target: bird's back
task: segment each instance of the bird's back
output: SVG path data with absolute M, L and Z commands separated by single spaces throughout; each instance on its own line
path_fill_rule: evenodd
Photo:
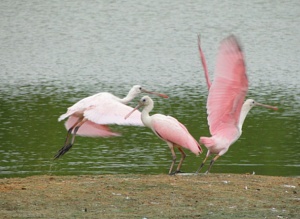
M 83 115 L 83 113 L 87 108 L 92 107 L 98 106 L 103 104 L 108 101 L 111 102 L 119 101 L 118 100 L 118 98 L 110 93 L 106 92 L 101 92 L 87 97 L 80 100 L 74 104 L 70 107 L 68 109 L 66 113 L 61 115 L 58 120 L 60 121 L 70 116 L 70 115 L 77 114 L 77 116 Z
M 202 150 L 199 144 L 188 131 L 186 127 L 173 117 L 160 114 L 156 114 L 151 116 L 152 117 L 151 122 L 153 131 L 161 138 L 166 141 L 168 141 L 180 146 L 181 146 L 190 150 L 197 155 L 202 152 Z

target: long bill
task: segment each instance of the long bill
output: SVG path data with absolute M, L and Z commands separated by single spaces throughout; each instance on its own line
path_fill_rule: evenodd
M 166 94 L 155 92 L 149 91 L 142 88 L 142 92 L 143 92 L 156 95 L 163 98 L 169 98 Z
M 277 110 L 279 109 L 275 106 L 274 106 L 263 104 L 256 102 L 255 105 L 260 106 L 271 109 L 276 110 Z
M 128 117 L 130 117 L 131 114 L 142 106 L 140 103 L 139 105 L 138 105 L 130 112 L 124 117 L 125 121 Z

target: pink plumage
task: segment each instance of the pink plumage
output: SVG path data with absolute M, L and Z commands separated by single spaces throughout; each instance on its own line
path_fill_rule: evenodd
M 204 54 L 200 45 L 200 35 L 198 35 L 198 48 L 200 56 L 201 61 L 205 75 L 207 86 L 208 90 L 209 90 L 211 86 L 211 82 L 209 78 L 209 76 L 206 60 Z
M 240 137 L 241 133 L 239 126 L 239 121 L 241 110 L 248 88 L 248 82 L 245 65 L 244 56 L 238 41 L 235 36 L 231 35 L 223 40 L 220 46 L 216 64 L 214 79 L 213 83 L 210 82 L 204 55 L 200 46 L 200 40 L 198 37 L 198 46 L 203 67 L 209 91 L 207 102 L 207 112 L 208 116 L 207 118 L 210 131 L 212 137 L 200 137 L 200 143 L 205 145 L 208 150 L 206 157 L 197 172 L 200 171 L 209 155 L 213 153 L 218 155 L 212 160 L 207 173 L 209 171 L 214 161 L 227 152 L 228 148 Z
M 164 98 L 168 98 L 167 95 L 146 90 L 139 85 L 136 85 L 131 88 L 126 97 L 120 98 L 106 92 L 98 93 L 82 99 L 67 109 L 67 112 L 59 117 L 58 121 L 68 118 L 65 124 L 65 126 L 68 131 L 64 146 L 59 150 L 55 157 L 58 158 L 68 151 L 74 143 L 75 137 L 77 135 L 93 137 L 102 137 L 119 136 L 120 134 L 111 131 L 107 125 L 111 124 L 126 125 L 143 126 L 141 119 L 141 113 L 138 111 L 134 112 L 131 118 L 127 120 L 124 119 L 125 115 L 134 109 L 126 104 L 142 92 L 154 94 Z M 70 141 L 71 135 L 73 135 L 71 140 Z
M 205 145 L 208 150 L 206 157 L 197 172 L 199 172 L 210 154 L 218 154 L 212 160 L 207 172 L 209 172 L 214 162 L 221 156 L 226 153 L 231 145 L 241 136 L 242 130 L 242 126 L 247 114 L 253 106 L 258 105 L 276 110 L 278 108 L 258 103 L 251 99 L 249 99 L 244 102 L 248 89 L 248 79 L 246 73 L 246 67 L 243 52 L 236 37 L 232 35 L 223 40 L 220 46 L 216 64 L 214 80 L 212 84 L 210 82 L 205 58 L 200 45 L 200 38 L 198 35 L 198 47 L 202 63 L 209 92 L 207 102 L 207 118 L 210 131 L 212 137 L 200 137 L 200 143 Z
M 245 66 L 244 56 L 236 38 L 233 35 L 222 41 L 217 59 L 214 80 L 210 88 L 207 101 L 208 124 L 209 124 L 211 134 L 215 135 L 229 128 L 237 129 L 241 108 L 244 102 L 246 94 L 248 90 L 248 81 Z
M 203 152 L 199 144 L 192 136 L 188 131 L 186 127 L 176 119 L 173 117 L 160 114 L 155 114 L 151 116 L 149 114 L 154 107 L 154 103 L 152 99 L 148 96 L 144 96 L 140 101 L 138 106 L 130 113 L 124 118 L 129 118 L 132 113 L 140 107 L 144 107 L 141 116 L 142 121 L 144 125 L 148 127 L 160 138 L 167 143 L 171 151 L 172 155 L 172 162 L 171 166 L 169 170 L 169 174 L 173 174 L 180 172 L 181 167 L 186 155 L 182 148 L 188 149 L 195 154 L 198 155 Z M 178 148 L 182 155 L 176 171 L 173 173 L 172 171 L 176 160 L 176 156 L 174 148 Z
M 94 123 L 103 125 L 104 124 L 131 125 L 140 126 L 144 126 L 140 118 L 140 112 L 136 111 L 130 119 L 126 120 L 125 121 L 124 116 L 130 112 L 133 108 L 122 103 L 120 99 L 113 95 L 109 93 L 103 92 L 83 99 L 74 104 L 73 106 L 69 107 L 67 113 L 60 116 L 59 121 L 68 117 L 72 115 L 73 116 L 78 118 L 83 117 L 89 121 Z M 67 124 L 71 124 L 70 120 Z M 76 135 L 80 135 L 78 131 Z M 68 125 L 69 129 L 71 127 Z M 83 127 L 79 128 L 82 129 Z
M 80 128 L 77 132 L 77 135 L 89 137 L 106 137 L 119 136 L 121 135 L 110 130 L 110 128 L 106 125 L 101 125 L 90 121 L 86 121 Z M 72 116 L 71 115 L 65 123 L 65 126 L 68 131 L 78 120 L 78 117 Z M 73 133 L 74 135 L 74 130 Z
M 199 144 L 191 135 L 188 131 L 186 127 L 176 119 L 174 117 L 162 115 L 163 114 L 156 114 L 151 116 L 151 120 L 152 128 L 158 135 L 163 140 L 169 142 L 171 142 L 175 144 L 183 147 L 189 150 L 195 154 L 196 155 L 198 155 L 203 152 Z

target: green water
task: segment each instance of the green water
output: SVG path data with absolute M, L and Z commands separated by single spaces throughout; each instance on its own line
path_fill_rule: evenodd
M 117 173 L 139 173 L 150 174 L 167 173 L 171 160 L 171 154 L 166 144 L 160 140 L 146 127 L 124 127 L 113 126 L 114 130 L 119 131 L 124 136 L 112 138 L 95 138 L 77 137 L 74 147 L 59 160 L 52 160 L 54 154 L 63 144 L 66 133 L 63 124 L 57 121 L 57 116 L 64 112 L 67 102 L 60 102 L 62 96 L 56 95 L 35 94 L 26 96 L 21 102 L 19 97 L 1 101 L 3 104 L 1 116 L 1 153 L 0 157 L 1 163 L 1 177 L 39 174 L 94 174 Z M 253 173 L 257 174 L 291 176 L 298 175 L 299 167 L 298 161 L 299 157 L 298 145 L 300 141 L 297 131 L 300 120 L 295 116 L 282 116 L 285 110 L 274 111 L 258 108 L 254 108 L 249 114 L 244 124 L 243 134 L 239 140 L 232 146 L 228 152 L 215 163 L 212 172 L 231 173 Z M 155 98 L 156 102 L 156 107 L 154 111 L 172 115 L 185 124 L 193 136 L 198 140 L 200 136 L 209 136 L 205 112 L 205 98 L 193 94 L 191 88 L 182 92 L 191 98 L 172 97 L 167 100 Z M 188 172 L 195 172 L 205 156 L 206 150 L 203 146 L 204 152 L 199 158 L 187 151 L 188 155 L 181 170 Z

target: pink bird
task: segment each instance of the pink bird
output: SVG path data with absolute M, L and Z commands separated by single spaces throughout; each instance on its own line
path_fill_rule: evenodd
M 58 158 L 67 152 L 73 146 L 76 135 L 94 137 L 102 137 L 119 136 L 120 134 L 111 131 L 107 125 L 109 124 L 126 125 L 143 126 L 141 119 L 141 114 L 138 110 L 129 120 L 125 120 L 124 116 L 134 109 L 126 104 L 129 102 L 142 92 L 157 95 L 164 98 L 168 98 L 167 95 L 149 91 L 146 90 L 139 85 L 134 85 L 131 89 L 126 97 L 122 98 L 117 97 L 110 93 L 102 92 L 85 98 L 79 101 L 69 108 L 67 112 L 59 117 L 58 122 L 68 118 L 65 124 L 66 129 L 68 130 L 66 139 L 64 145 L 53 158 Z M 71 141 L 69 137 L 73 134 Z
M 248 90 L 248 81 L 246 73 L 245 59 L 240 44 L 234 35 L 231 35 L 222 41 L 220 46 L 216 64 L 215 75 L 213 83 L 210 82 L 205 58 L 200 45 L 200 38 L 198 35 L 198 46 L 201 59 L 205 74 L 207 84 L 209 92 L 207 102 L 208 124 L 212 137 L 200 137 L 200 144 L 204 144 L 208 151 L 206 157 L 197 171 L 199 173 L 207 159 L 212 154 L 217 154 L 211 161 L 207 173 L 209 172 L 213 164 L 218 158 L 226 153 L 231 145 L 242 135 L 242 126 L 247 115 L 253 106 L 261 106 L 275 110 L 277 110 L 277 107 L 261 104 L 251 99 L 244 100 Z
M 181 167 L 186 155 L 182 148 L 188 149 L 195 154 L 198 155 L 203 152 L 199 144 L 192 136 L 188 131 L 186 127 L 176 119 L 173 117 L 160 114 L 155 114 L 151 116 L 149 114 L 152 110 L 154 106 L 153 100 L 148 96 L 144 96 L 139 102 L 138 106 L 133 109 L 125 118 L 126 119 L 134 112 L 140 107 L 144 107 L 141 114 L 141 119 L 144 125 L 148 127 L 161 139 L 167 143 L 171 151 L 172 155 L 172 163 L 169 172 L 170 176 L 172 174 L 179 173 Z M 175 146 L 181 153 L 181 158 L 175 173 L 172 173 L 173 168 L 176 161 L 176 155 L 174 150 Z

